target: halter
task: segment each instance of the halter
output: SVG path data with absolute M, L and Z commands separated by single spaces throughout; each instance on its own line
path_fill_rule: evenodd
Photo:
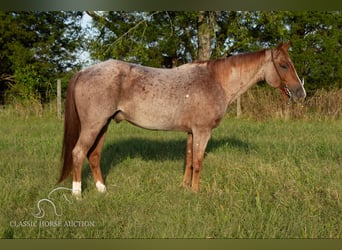
M 288 95 L 291 98 L 292 95 L 291 94 L 290 90 L 289 90 L 285 80 L 283 79 L 275 62 L 274 58 L 273 49 L 271 49 L 271 58 L 274 66 L 279 77 L 281 82 L 281 86 L 283 90 L 284 94 Z

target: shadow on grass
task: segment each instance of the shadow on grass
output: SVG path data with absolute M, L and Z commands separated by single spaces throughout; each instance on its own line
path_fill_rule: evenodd
M 132 137 L 132 138 L 114 141 L 105 144 L 102 154 L 101 161 L 101 171 L 105 180 L 111 168 L 113 168 L 121 162 L 128 158 L 140 158 L 147 161 L 148 160 L 160 161 L 165 160 L 176 160 L 185 159 L 186 143 L 186 137 L 184 140 L 178 139 L 170 140 L 154 139 L 138 138 Z M 248 153 L 253 146 L 248 143 L 234 137 L 229 137 L 227 138 L 217 139 L 213 138 L 209 141 L 206 149 L 206 153 L 214 151 L 221 147 L 226 147 L 236 149 Z M 88 163 L 83 169 L 82 178 L 87 178 L 92 174 Z

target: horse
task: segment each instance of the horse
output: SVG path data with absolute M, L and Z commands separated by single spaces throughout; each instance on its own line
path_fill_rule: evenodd
M 293 101 L 302 100 L 306 97 L 306 92 L 288 53 L 290 41 L 268 49 L 236 55 L 221 59 L 191 62 L 172 69 L 148 67 L 111 59 L 94 65 L 77 72 L 72 77 L 68 85 L 66 95 L 64 121 L 64 132 L 62 152 L 62 166 L 58 183 L 62 182 L 72 173 L 72 195 L 81 198 L 81 170 L 86 156 L 92 171 L 96 187 L 99 192 L 106 192 L 106 188 L 100 167 L 101 153 L 105 139 L 107 128 L 111 120 L 117 122 L 126 121 L 136 126 L 149 130 L 180 131 L 187 133 L 184 177 L 181 185 L 195 192 L 199 192 L 199 182 L 205 150 L 213 129 L 218 126 L 226 111 L 229 104 L 253 85 L 261 81 L 266 81 L 271 87 L 280 89 L 283 94 Z

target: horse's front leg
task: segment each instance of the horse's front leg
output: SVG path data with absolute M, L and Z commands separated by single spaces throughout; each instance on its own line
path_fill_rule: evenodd
M 192 178 L 192 186 L 191 184 L 192 191 L 197 192 L 199 191 L 199 187 L 200 173 L 202 168 L 202 164 L 206 147 L 211 135 L 211 130 L 209 129 L 199 129 L 193 131 L 193 156 L 192 165 L 193 169 Z
M 185 161 L 185 168 L 183 181 L 182 186 L 185 187 L 190 187 L 192 174 L 192 170 L 193 150 L 193 134 L 189 132 L 187 138 L 187 143 Z

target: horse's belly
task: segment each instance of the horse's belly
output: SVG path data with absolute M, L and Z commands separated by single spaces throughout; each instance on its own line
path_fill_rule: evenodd
M 184 127 L 178 119 L 172 115 L 168 114 L 155 113 L 152 111 L 148 113 L 142 112 L 137 113 L 133 116 L 127 115 L 125 116 L 125 120 L 135 125 L 146 129 L 157 130 L 184 130 Z
M 158 106 L 152 106 L 147 105 L 143 106 L 138 105 L 129 109 L 122 108 L 114 118 L 115 121 L 118 122 L 125 120 L 135 125 L 146 129 L 155 130 L 184 130 L 184 126 L 180 118 L 179 113 L 175 107 L 170 108 Z
M 117 108 L 121 111 L 120 120 L 126 120 L 135 125 L 144 128 L 154 130 L 167 130 L 190 131 L 195 127 L 205 127 L 212 128 L 217 126 L 218 122 L 222 118 L 225 108 L 220 102 L 210 95 L 204 96 L 199 92 L 193 94 L 189 91 L 178 93 L 173 92 L 166 89 L 165 92 L 170 94 L 163 94 L 156 92 L 159 94 L 136 95 L 121 101 Z

